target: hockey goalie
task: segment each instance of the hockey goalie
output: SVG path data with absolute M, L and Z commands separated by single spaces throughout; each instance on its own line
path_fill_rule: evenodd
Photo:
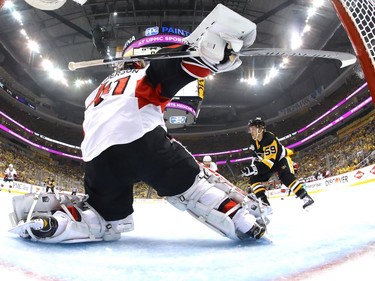
M 181 88 L 196 79 L 204 78 L 212 73 L 223 73 L 237 69 L 242 63 L 239 56 L 232 53 L 252 45 L 256 36 L 256 25 L 247 19 L 219 4 L 185 40 L 186 44 L 163 49 L 162 52 L 191 49 L 199 53 L 199 57 L 155 60 L 146 65 L 140 61 L 119 65 L 114 73 L 106 78 L 87 98 L 83 127 L 85 135 L 81 146 L 85 173 L 84 184 L 86 197 L 74 198 L 52 194 L 33 194 L 13 199 L 14 212 L 11 216 L 14 227 L 12 231 L 25 238 L 47 243 L 71 243 L 93 241 L 108 241 L 120 239 L 122 232 L 133 230 L 133 183 L 142 181 L 151 186 L 156 192 L 179 210 L 186 211 L 213 230 L 230 239 L 259 239 L 265 234 L 268 221 L 263 210 L 256 199 L 248 197 L 217 174 L 218 180 L 208 180 L 211 176 L 180 143 L 168 135 L 163 117 L 164 108 Z

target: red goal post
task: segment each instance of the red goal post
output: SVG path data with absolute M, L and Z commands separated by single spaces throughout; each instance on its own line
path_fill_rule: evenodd
M 358 58 L 367 81 L 374 105 L 375 105 L 375 0 L 330 0 L 334 7 L 346 31 Z

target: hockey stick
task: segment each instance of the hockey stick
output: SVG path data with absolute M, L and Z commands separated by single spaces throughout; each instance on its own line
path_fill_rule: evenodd
M 296 50 L 275 48 L 252 48 L 254 49 L 242 50 L 241 52 L 233 53 L 243 57 L 264 56 L 270 56 L 293 57 L 317 58 L 334 59 L 341 61 L 341 67 L 345 67 L 355 63 L 357 59 L 355 55 L 349 53 L 317 50 L 305 49 L 300 49 Z M 139 55 L 131 56 L 124 58 L 106 59 L 102 59 L 69 63 L 68 68 L 72 71 L 79 69 L 88 67 L 112 64 L 124 62 L 130 62 L 144 60 L 148 61 L 162 59 L 180 58 L 189 57 L 198 57 L 199 55 L 198 51 L 182 51 L 178 52 L 164 53 L 159 54 Z
M 190 57 L 195 57 L 199 56 L 198 51 L 181 51 L 179 52 L 175 52 L 158 54 L 158 53 L 154 54 L 144 55 L 138 55 L 130 56 L 122 58 L 106 59 L 102 59 L 86 61 L 78 62 L 69 62 L 68 66 L 69 70 L 73 71 L 81 68 L 85 68 L 95 66 L 105 65 L 125 62 L 134 62 L 143 60 L 147 61 L 161 59 L 179 58 Z

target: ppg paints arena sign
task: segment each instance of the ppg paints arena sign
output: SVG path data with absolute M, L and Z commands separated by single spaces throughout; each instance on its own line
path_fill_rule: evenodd
M 191 34 L 190 33 L 190 32 L 177 28 L 173 27 L 163 26 L 162 28 L 161 26 L 161 31 L 160 33 L 165 34 L 172 34 L 184 37 L 186 37 Z M 145 30 L 145 36 L 151 36 L 159 34 L 159 28 L 160 27 L 156 26 L 154 27 L 150 27 Z
M 165 123 L 168 129 L 179 128 L 193 124 L 198 116 L 201 105 L 204 95 L 204 80 L 197 80 L 190 83 L 180 90 L 166 107 L 164 113 L 164 117 Z M 134 36 L 125 43 L 125 56 L 138 55 L 147 55 L 155 53 L 160 49 L 165 46 L 176 44 L 182 45 L 184 44 L 183 39 L 191 33 L 178 28 L 163 26 L 161 28 L 154 26 L 155 27 L 150 27 L 145 30 L 145 37 L 136 40 Z
M 159 49 L 164 46 L 172 44 L 177 44 L 184 45 L 183 38 L 189 35 L 191 33 L 184 30 L 177 28 L 164 26 L 160 28 L 156 26 L 154 27 L 150 27 L 145 30 L 145 37 L 140 39 L 136 40 L 134 36 L 127 41 L 125 45 L 126 50 L 124 54 L 135 55 L 139 54 L 139 49 L 144 49 L 145 52 L 148 48 L 151 52 L 147 54 L 151 54 L 155 49 Z

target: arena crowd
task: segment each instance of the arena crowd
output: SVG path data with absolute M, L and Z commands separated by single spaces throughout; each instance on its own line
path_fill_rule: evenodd
M 340 174 L 375 163 L 375 106 L 371 104 L 361 111 L 354 117 L 346 122 L 342 122 L 336 129 L 302 147 L 294 149 L 292 160 L 298 164 L 297 176 L 300 180 L 309 181 Z M 57 189 L 70 191 L 74 188 L 78 188 L 78 192 L 83 192 L 83 172 L 82 161 L 59 156 L 46 151 L 37 149 L 15 138 L 0 130 L 0 177 L 2 177 L 7 166 L 12 163 L 18 172 L 18 181 L 39 185 L 43 185 L 47 177 L 55 179 Z M 42 135 L 61 142 L 71 144 L 78 147 L 82 139 L 82 133 L 79 128 L 66 126 L 37 117 L 25 110 L 20 109 L 6 99 L 2 99 L 0 103 L 0 109 L 6 116 L 0 114 L 0 124 L 13 131 L 22 137 L 40 145 L 80 157 L 80 150 L 57 143 L 51 142 L 38 135 Z M 202 137 L 189 136 L 178 138 L 192 154 L 210 154 L 214 162 L 221 161 L 227 163 L 218 166 L 219 172 L 229 180 L 245 190 L 248 184 L 246 179 L 240 177 L 240 170 L 246 165 L 246 161 L 231 163 L 230 160 L 244 158 L 250 155 L 246 149 L 249 144 L 249 135 L 245 130 L 240 132 Z M 320 102 L 310 108 L 302 110 L 293 117 L 267 125 L 267 129 L 273 132 L 280 138 L 287 134 L 298 130 L 320 116 L 359 87 L 364 82 L 354 80 L 349 85 L 345 85 L 331 95 L 329 103 Z M 283 141 L 282 145 L 287 146 L 306 137 L 314 131 L 333 121 L 354 106 L 369 96 L 368 91 L 363 91 L 308 130 Z M 135 197 L 142 198 L 157 198 L 156 193 L 145 184 L 140 182 L 136 184 L 134 189 Z M 12 119 L 39 134 L 31 134 L 10 119 Z M 239 149 L 239 152 L 228 153 L 215 156 L 213 153 Z M 204 157 L 197 157 L 198 162 Z

